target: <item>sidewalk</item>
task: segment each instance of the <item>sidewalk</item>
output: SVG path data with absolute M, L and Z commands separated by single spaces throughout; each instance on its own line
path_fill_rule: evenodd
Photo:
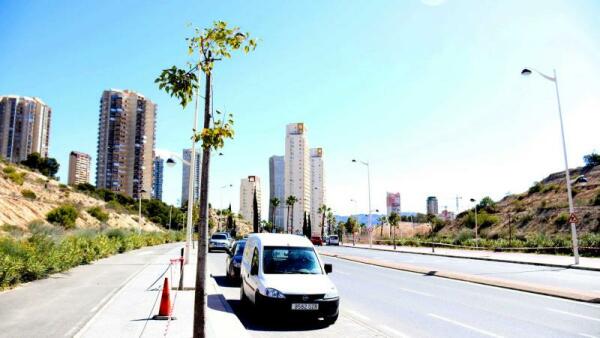
M 135 275 L 118 291 L 100 307 L 96 314 L 74 337 L 192 337 L 193 322 L 194 292 L 196 269 L 195 259 L 196 251 L 190 253 L 191 263 L 184 266 L 183 292 L 178 290 L 180 276 L 179 271 L 180 267 L 178 263 L 170 265 L 170 260 L 179 258 L 180 246 L 165 255 L 158 256 L 139 273 Z M 248 333 L 231 309 L 213 278 L 208 278 L 206 291 L 208 300 L 207 309 L 207 337 L 249 337 Z M 163 284 L 165 276 L 169 278 L 171 302 L 173 309 L 174 320 L 151 320 L 152 316 L 158 313 Z
M 431 247 L 419 247 L 397 246 L 396 252 L 449 257 L 482 260 L 522 264 L 538 265 L 554 267 L 578 269 L 596 271 L 600 271 L 600 258 L 580 257 L 579 265 L 573 265 L 575 259 L 571 256 L 554 255 L 542 254 L 535 254 L 516 252 L 498 252 L 483 250 L 471 250 L 453 249 L 436 247 L 433 254 Z M 371 249 L 368 244 L 357 244 L 354 246 L 350 243 L 345 243 L 341 246 L 349 247 L 387 251 L 395 251 L 391 245 L 383 245 L 373 244 Z

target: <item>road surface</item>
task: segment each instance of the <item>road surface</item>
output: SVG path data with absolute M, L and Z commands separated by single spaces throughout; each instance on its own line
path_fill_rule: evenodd
M 226 255 L 222 253 L 210 253 L 209 258 L 209 269 L 217 280 L 230 304 L 242 322 L 254 337 L 382 337 L 386 336 L 393 337 L 600 337 L 600 305 L 583 303 L 435 277 L 383 268 L 332 258 L 324 257 L 325 262 L 333 263 L 333 272 L 330 277 L 339 289 L 341 300 L 341 313 L 338 322 L 326 328 L 301 322 L 283 322 L 270 325 L 260 325 L 252 318 L 254 314 L 241 312 L 239 306 L 239 288 L 228 284 L 224 279 L 224 262 Z M 465 260 L 465 265 L 472 264 L 473 260 Z

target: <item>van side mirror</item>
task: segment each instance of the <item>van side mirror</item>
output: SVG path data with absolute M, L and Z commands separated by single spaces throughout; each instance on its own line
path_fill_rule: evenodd
M 326 263 L 325 265 L 324 263 L 324 267 L 325 271 L 327 274 L 332 273 L 332 264 Z

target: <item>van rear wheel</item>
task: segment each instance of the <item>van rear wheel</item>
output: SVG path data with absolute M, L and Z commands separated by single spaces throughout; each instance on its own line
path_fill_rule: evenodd
M 245 294 L 243 284 L 240 288 L 240 304 L 242 309 L 246 310 L 249 306 L 250 301 L 249 300 Z

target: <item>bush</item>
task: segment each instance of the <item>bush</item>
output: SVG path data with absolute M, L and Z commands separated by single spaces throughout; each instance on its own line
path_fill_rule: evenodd
M 15 168 L 11 166 L 7 166 L 3 168 L 3 173 L 8 174 L 10 174 L 16 172 Z
M 25 189 L 21 191 L 22 196 L 28 199 L 35 200 L 37 198 L 36 194 L 32 191 L 28 189 Z
M 598 154 L 594 152 L 591 152 L 593 153 L 584 156 L 584 160 L 586 168 L 587 167 L 591 167 L 595 166 L 600 165 L 600 154 Z
M 564 212 L 562 213 L 561 213 L 555 218 L 554 223 L 556 226 L 560 227 L 565 226 L 568 222 L 569 218 L 569 214 Z
M 3 168 L 3 172 L 8 179 L 9 179 L 13 182 L 18 185 L 23 185 L 26 174 L 25 172 L 17 172 L 15 168 L 12 166 L 7 166 Z
M 534 182 L 534 185 L 529 188 L 528 193 L 531 194 L 535 193 L 540 192 L 543 186 L 543 184 L 539 182 Z
M 46 216 L 47 221 L 51 223 L 63 226 L 66 229 L 70 229 L 75 227 L 75 222 L 79 214 L 78 210 L 74 206 L 70 205 L 65 205 L 56 208 L 50 211 Z
M 81 264 L 87 264 L 101 258 L 143 246 L 154 245 L 176 241 L 181 241 L 184 237 L 183 232 L 155 232 L 138 234 L 132 231 L 117 229 L 112 229 L 104 232 L 87 230 L 75 232 L 65 236 L 55 237 L 43 231 L 32 232 L 31 237 L 22 239 L 0 238 L 0 290 L 14 286 L 20 283 L 34 280 L 46 277 L 50 274 L 67 270 Z M 44 225 L 36 224 L 36 230 L 44 229 Z
M 598 193 L 595 197 L 592 202 L 592 205 L 596 206 L 600 206 L 600 193 Z
M 104 222 L 108 221 L 108 213 L 104 212 L 101 207 L 92 207 L 88 209 L 87 210 L 88 214 L 91 216 L 104 223 Z
M 109 217 L 108 213 L 104 212 L 101 207 L 96 206 L 88 209 L 87 210 L 88 214 L 89 214 L 101 222 L 107 222 L 109 218 Z

